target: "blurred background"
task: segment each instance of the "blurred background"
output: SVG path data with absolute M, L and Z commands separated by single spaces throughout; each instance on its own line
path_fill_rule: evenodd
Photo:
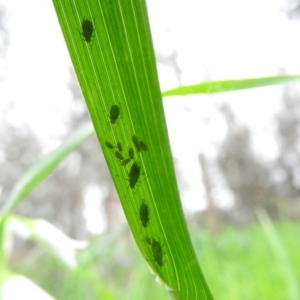
M 219 94 L 182 97 L 170 97 L 163 99 L 174 160 L 184 211 L 199 260 L 215 299 L 300 299 L 300 259 L 298 252 L 300 241 L 300 85 L 288 85 Z M 156 284 L 132 239 L 98 142 L 94 134 L 14 210 L 20 217 L 45 219 L 72 239 L 75 261 L 67 262 L 42 243 L 23 236 L 18 226 L 12 226 L 9 265 L 13 271 L 27 276 L 56 299 L 166 299 L 164 288 Z M 0 0 L 0 207 L 2 207 L 16 182 L 37 160 L 56 147 L 77 128 L 90 120 L 67 52 L 51 0 Z M 202 81 L 267 76 L 279 74 L 300 74 L 300 0 L 177 0 L 148 0 L 147 2 L 162 91 L 181 85 L 195 84 Z M 89 241 L 89 245 L 75 244 L 75 240 Z M 44 236 L 51 233 L 43 229 Z

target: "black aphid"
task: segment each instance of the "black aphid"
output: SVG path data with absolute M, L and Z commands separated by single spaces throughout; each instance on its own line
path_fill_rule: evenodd
M 92 21 L 87 19 L 84 17 L 81 23 L 82 35 L 84 39 L 87 43 L 90 43 L 92 39 L 95 28 Z

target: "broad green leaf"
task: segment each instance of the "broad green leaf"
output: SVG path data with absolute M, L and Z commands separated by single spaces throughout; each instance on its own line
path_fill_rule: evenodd
M 194 252 L 190 239 L 181 206 L 175 175 L 165 119 L 146 7 L 145 0 L 91 0 L 87 1 L 63 0 L 53 0 L 61 28 L 96 132 L 134 238 L 145 259 L 155 273 L 166 286 L 171 297 L 175 299 L 212 299 Z M 143 203 L 145 209 L 140 212 Z
M 279 75 L 277 76 L 266 77 L 256 78 L 238 79 L 232 80 L 209 81 L 187 86 L 182 86 L 166 91 L 161 94 L 164 96 L 180 96 L 192 94 L 204 93 L 208 94 L 213 93 L 234 91 L 238 90 L 254 88 L 273 85 L 293 83 L 300 80 L 300 75 Z

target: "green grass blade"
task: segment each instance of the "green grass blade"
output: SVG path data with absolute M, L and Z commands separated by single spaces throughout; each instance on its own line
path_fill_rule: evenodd
M 231 80 L 211 81 L 204 82 L 197 84 L 187 86 L 183 86 L 168 90 L 162 93 L 163 96 L 182 96 L 192 94 L 204 93 L 208 94 L 213 93 L 226 92 L 260 87 L 273 85 L 293 83 L 300 80 L 300 75 L 279 75 L 277 76 L 266 77 L 256 78 L 252 78 Z
M 4 237 L 5 227 L 6 221 L 8 216 L 17 205 L 47 176 L 71 153 L 78 147 L 94 132 L 92 124 L 88 124 L 78 130 L 62 143 L 59 148 L 58 148 L 42 158 L 40 161 L 30 168 L 22 178 L 18 181 L 1 211 L 0 220 L 0 268 L 2 268 L 6 258 L 4 248 Z
M 1 212 L 1 217 L 4 218 L 7 214 L 11 212 L 16 205 L 23 199 L 47 176 L 71 153 L 78 147 L 94 132 L 92 124 L 87 124 L 87 125 L 78 130 L 62 143 L 59 148 L 56 149 L 45 156 L 37 163 L 29 169 L 23 177 L 18 181 L 10 195 Z
M 270 246 L 272 254 L 273 254 L 280 268 L 281 273 L 286 282 L 286 284 L 289 295 L 288 299 L 294 300 L 299 299 L 300 292 L 298 283 L 288 256 L 285 249 L 283 244 L 278 235 L 271 220 L 267 214 L 265 210 L 261 209 L 256 211 L 256 215 L 261 226 L 266 239 Z
M 213 299 L 206 284 L 192 246 L 182 211 L 175 175 L 164 114 L 145 2 L 141 0 L 91 0 L 87 1 L 53 0 L 56 11 L 77 76 L 102 149 L 122 204 L 127 220 L 137 244 L 144 257 L 155 273 L 166 285 L 173 299 Z M 144 211 L 143 220 L 140 220 L 139 212 L 143 203 L 147 205 L 148 210 Z M 130 156 L 128 152 L 132 148 L 135 157 L 126 165 L 122 165 Z M 111 108 L 120 108 L 120 116 L 116 110 L 111 115 Z M 132 136 L 136 136 L 139 142 L 133 142 Z M 123 148 L 118 152 L 118 145 Z

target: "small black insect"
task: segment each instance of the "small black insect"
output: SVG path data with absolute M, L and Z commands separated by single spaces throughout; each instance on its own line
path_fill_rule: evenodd
M 151 249 L 153 257 L 156 263 L 161 267 L 164 265 L 163 255 L 164 255 L 162 248 L 162 246 L 160 242 L 154 238 L 152 238 L 151 245 Z
M 140 207 L 139 212 L 139 217 L 142 225 L 145 229 L 147 227 L 150 219 L 149 216 L 149 209 L 148 205 L 144 202 L 143 202 Z
M 120 152 L 116 151 L 115 154 L 115 155 L 119 160 L 123 160 L 124 158 L 122 154 Z
M 121 151 L 122 153 L 123 149 L 122 144 L 119 142 L 117 142 L 117 147 L 120 153 Z
M 150 247 L 151 243 L 151 238 L 148 236 L 146 236 L 145 239 L 146 242 Z
M 142 151 L 140 150 L 147 151 L 148 147 L 147 146 L 144 142 L 145 141 L 139 141 L 137 137 L 134 134 L 132 137 L 132 142 L 133 142 L 135 147 L 137 151 L 138 152 Z
M 87 43 L 90 43 L 92 39 L 94 32 L 95 28 L 92 21 L 87 19 L 84 17 L 81 23 L 82 35 L 84 39 Z
M 140 153 L 141 149 L 140 142 L 139 142 L 137 137 L 134 135 L 132 137 L 132 141 L 138 153 L 139 151 Z
M 109 149 L 113 149 L 114 147 L 110 142 L 106 141 L 105 144 Z
M 129 158 L 133 160 L 134 158 L 134 152 L 133 148 L 129 148 L 128 152 Z
M 115 124 L 118 118 L 119 118 L 120 112 L 120 107 L 117 105 L 115 104 L 111 106 L 109 116 L 111 124 Z
M 147 146 L 143 141 L 139 141 L 139 144 L 141 148 L 143 151 L 147 151 L 148 147 Z
M 137 184 L 138 180 L 139 180 L 140 174 L 141 169 L 137 162 L 134 162 L 132 165 L 128 174 L 129 186 L 132 189 L 134 189 L 136 184 Z
M 126 179 L 129 183 L 128 187 L 126 188 L 131 188 L 129 189 L 134 190 L 140 178 L 141 174 L 141 169 L 140 165 L 136 162 L 134 161 L 130 167 L 129 172 L 127 172 L 128 179 L 127 177 Z M 121 162 L 121 164 L 123 166 L 129 163 L 131 161 L 128 161 L 127 159 Z M 127 199 L 127 196 L 126 197 Z
M 124 159 L 121 164 L 122 166 L 126 166 L 131 160 L 130 158 L 126 158 L 128 159 Z

